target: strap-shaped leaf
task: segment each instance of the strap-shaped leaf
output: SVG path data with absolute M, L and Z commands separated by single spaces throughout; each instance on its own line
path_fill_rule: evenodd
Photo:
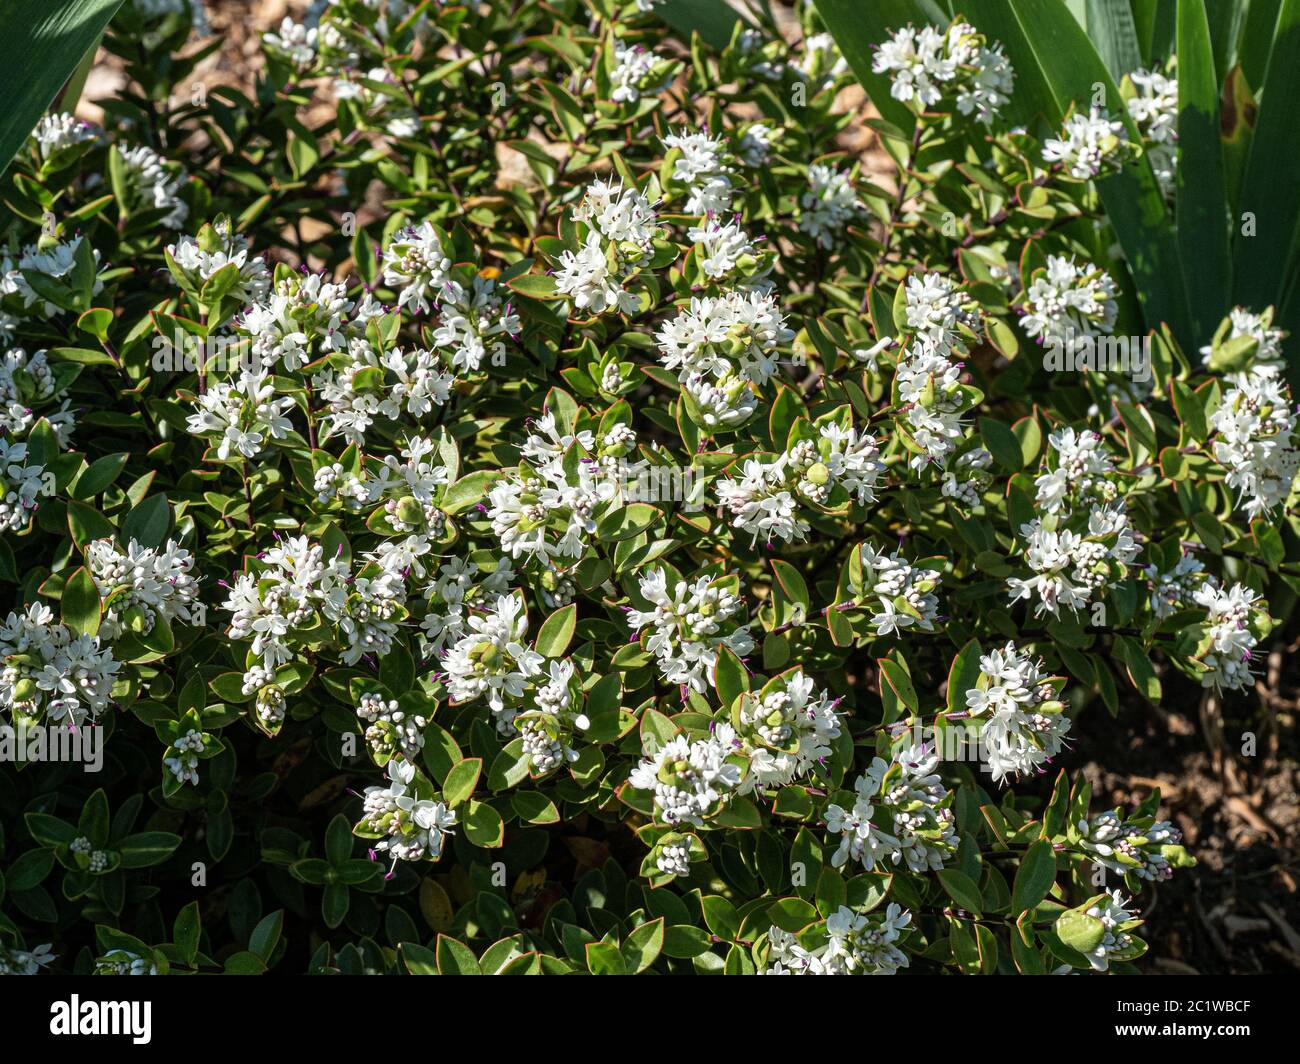
M 7 167 L 43 114 L 101 35 L 122 0 L 7 0 L 0 10 L 0 98 L 5 102 L 0 112 L 0 170 Z

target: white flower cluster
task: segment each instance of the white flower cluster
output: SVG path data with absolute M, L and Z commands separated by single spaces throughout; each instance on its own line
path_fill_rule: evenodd
M 687 199 L 684 208 L 685 213 L 695 215 L 721 215 L 730 210 L 734 193 L 731 177 L 732 171 L 725 141 L 701 131 L 665 134 L 661 142 L 667 150 L 677 149 L 681 154 L 675 161 L 672 178 L 687 187 Z
M 521 320 L 508 299 L 503 298 L 494 279 L 476 275 L 469 290 L 453 280 L 446 286 L 440 309 L 439 326 L 430 334 L 434 350 L 445 352 L 450 366 L 461 373 L 478 373 L 486 357 L 495 365 L 503 365 L 507 347 L 501 337 L 515 337 L 522 328 Z
M 9 712 L 11 722 L 20 716 L 77 727 L 96 718 L 106 708 L 120 664 L 107 646 L 102 648 L 98 637 L 74 634 L 64 625 L 55 621 L 51 609 L 42 603 L 30 603 L 23 614 L 10 612 L 0 627 L 0 706 Z
M 774 538 L 785 541 L 805 539 L 811 527 L 799 516 L 800 505 L 805 502 L 824 507 L 838 503 L 833 494 L 838 489 L 860 506 L 876 500 L 875 490 L 885 470 L 876 438 L 832 422 L 820 427 L 816 438 L 802 438 L 780 455 L 768 460 L 749 458 L 741 466 L 741 479 L 724 478 L 715 486 L 719 502 L 731 513 L 733 525 L 757 540 L 761 534 L 769 545 Z
M 1149 602 L 1153 613 L 1159 619 L 1167 618 L 1177 611 L 1190 605 L 1196 590 L 1209 578 L 1202 563 L 1190 553 L 1185 551 L 1171 569 L 1163 570 L 1154 563 L 1145 567 L 1144 574 L 1151 587 Z
M 692 297 L 690 303 L 662 325 L 656 336 L 663 366 L 676 372 L 684 390 L 698 409 L 703 423 L 712 430 L 734 429 L 748 420 L 757 410 L 758 398 L 754 390 L 767 383 L 775 373 L 779 346 L 789 343 L 794 337 L 773 294 L 734 290 L 718 296 Z
M 497 597 L 508 593 L 515 575 L 507 563 L 501 562 L 496 569 L 480 577 L 478 568 L 468 560 L 452 557 L 442 562 L 435 578 L 427 584 L 422 593 L 426 603 L 425 613 L 421 623 L 423 637 L 427 645 L 436 652 L 441 652 L 464 636 L 468 630 L 469 611 L 477 602 L 494 602 Z
M 611 88 L 610 99 L 616 103 L 637 103 L 643 96 L 652 96 L 664 90 L 671 80 L 673 64 L 662 59 L 654 50 L 638 44 L 631 44 L 616 38 L 613 43 L 613 66 L 609 73 Z
M 92 975 L 124 976 L 150 976 L 158 974 L 156 963 L 150 958 L 144 958 L 129 950 L 118 948 L 110 951 L 96 959 Z
M 164 764 L 174 777 L 183 784 L 188 783 L 196 786 L 199 782 L 198 767 L 199 758 L 198 754 L 204 750 L 205 745 L 203 733 L 193 728 L 172 742 L 171 748 L 176 752 L 164 759 Z
M 762 787 L 783 786 L 808 775 L 816 764 L 831 755 L 830 742 L 841 734 L 841 719 L 836 707 L 841 699 L 832 699 L 826 689 L 816 696 L 814 681 L 798 668 L 766 685 L 761 693 L 745 693 L 732 719 L 750 765 L 741 791 Z
M 548 674 L 539 677 L 531 704 L 512 717 L 512 728 L 523 737 L 524 751 L 535 774 L 542 775 L 553 771 L 560 766 L 577 760 L 580 752 L 572 745 L 576 733 L 590 728 L 590 720 L 580 711 L 582 698 L 573 662 L 567 661 L 550 661 Z
M 1100 598 L 1108 588 L 1122 581 L 1141 550 L 1126 511 L 1121 505 L 1093 506 L 1086 515 L 1073 521 L 1079 528 L 1053 528 L 1037 518 L 1021 527 L 1020 534 L 1025 542 L 1024 559 L 1034 575 L 1026 579 L 1018 577 L 1006 578 L 1011 601 L 1037 598 L 1035 617 L 1047 613 L 1059 618 L 1062 605 L 1075 612 L 1087 608 L 1094 598 Z
M 160 224 L 171 229 L 178 229 L 188 219 L 189 207 L 179 196 L 185 180 L 185 172 L 169 162 L 147 145 L 120 150 L 124 173 L 130 191 L 137 203 L 147 209 L 165 212 L 160 219 Z
M 842 837 L 831 864 L 840 868 L 852 858 L 868 871 L 905 864 L 913 872 L 939 871 L 955 854 L 959 844 L 955 816 L 951 808 L 952 795 L 935 772 L 939 759 L 934 747 L 913 744 L 900 749 L 888 760 L 878 756 L 854 784 L 856 797 L 850 810 L 834 802 L 826 808 L 826 829 Z
M 945 31 L 929 24 L 919 29 L 909 25 L 895 32 L 891 38 L 880 45 L 873 60 L 873 73 L 889 75 L 891 82 L 891 97 L 904 102 L 914 102 L 919 109 L 932 110 L 943 100 L 954 103 L 961 114 L 975 116 L 978 121 L 988 125 L 1009 99 L 1013 86 L 1014 72 L 997 44 L 990 47 L 983 36 L 967 23 L 955 20 Z
M 301 23 L 297 23 L 290 17 L 286 15 L 276 33 L 267 32 L 262 35 L 262 42 L 267 51 L 285 61 L 301 74 L 308 72 L 317 64 L 318 29 Z
M 742 659 L 754 650 L 754 641 L 748 630 L 744 601 L 728 579 L 703 575 L 693 581 L 679 580 L 669 589 L 667 571 L 654 567 L 639 578 L 640 593 L 652 607 L 647 611 L 628 609 L 627 618 L 633 633 L 647 627 L 651 631 L 645 647 L 658 658 L 660 671 L 668 683 L 679 684 L 701 693 L 713 682 L 719 647 L 726 646 Z
M 896 945 L 911 923 L 911 912 L 891 902 L 883 913 L 858 913 L 843 904 L 825 920 L 825 942 L 812 948 L 805 948 L 796 936 L 772 925 L 769 931 L 766 975 L 843 975 L 848 974 L 891 975 L 910 965 L 907 955 Z
M 48 942 L 30 950 L 15 948 L 0 947 L 0 976 L 15 975 L 29 976 L 38 974 L 41 967 L 50 965 L 56 959 Z
M 419 348 L 403 350 L 394 346 L 380 355 L 365 337 L 354 337 L 348 343 L 347 350 L 333 357 L 334 367 L 313 376 L 312 383 L 325 407 L 323 440 L 338 435 L 349 443 L 363 443 L 370 428 L 380 418 L 397 422 L 404 414 L 419 422 L 432 410 L 448 403 L 456 377 L 445 370 L 441 356 L 437 352 Z
M 387 700 L 380 694 L 370 693 L 362 696 L 356 709 L 356 716 L 366 723 L 365 739 L 374 759 L 379 763 L 402 759 L 414 762 L 425 745 L 424 733 L 429 720 L 423 715 L 405 712 L 396 700 Z
M 0 256 L 0 298 L 15 293 L 21 298 L 24 310 L 29 312 L 36 308 L 38 313 L 52 320 L 64 312 L 60 306 L 38 295 L 25 276 L 24 272 L 35 272 L 55 282 L 64 282 L 73 272 L 78 252 L 84 239 L 80 234 L 68 240 L 43 239 L 40 244 L 25 246 L 16 263 L 9 255 Z M 92 295 L 98 295 L 104 288 L 103 282 L 97 274 L 92 287 Z M 100 252 L 94 248 L 92 257 L 97 269 L 101 257 Z
M 1049 254 L 1045 268 L 1036 271 L 1024 299 L 1022 323 L 1027 335 L 1048 346 L 1057 346 L 1072 354 L 1083 348 L 1091 338 L 1110 334 L 1113 330 L 1118 311 L 1116 300 L 1120 290 L 1107 272 L 1089 263 L 1077 263 L 1071 258 Z
M 289 371 L 298 370 L 314 359 L 316 352 L 326 353 L 347 348 L 349 338 L 359 331 L 348 319 L 358 306 L 348 298 L 346 285 L 327 282 L 320 274 L 289 274 L 281 277 L 264 297 L 258 298 L 235 320 L 238 328 L 252 338 L 251 349 L 259 367 L 272 371 L 280 366 Z M 364 327 L 364 317 L 359 324 Z
M 228 289 L 230 297 L 241 304 L 261 299 L 270 288 L 270 273 L 264 260 L 251 254 L 247 239 L 233 232 L 229 219 L 221 218 L 212 225 L 204 227 L 197 236 L 182 235 L 178 241 L 165 248 L 169 263 L 194 291 L 199 291 L 217 272 L 232 266 L 239 276 Z
M 42 158 L 48 159 L 61 150 L 85 143 L 93 143 L 99 140 L 102 134 L 98 128 L 68 113 L 50 113 L 41 118 L 32 134 L 36 141 Z
M 457 822 L 456 813 L 443 802 L 420 796 L 416 785 L 417 771 L 410 762 L 394 760 L 387 767 L 389 787 L 373 786 L 367 788 L 363 797 L 363 816 L 358 828 L 376 836 L 383 836 L 373 848 L 392 856 L 394 868 L 398 861 L 437 860 L 441 857 L 445 840 Z
M 418 227 L 410 226 L 396 233 L 385 251 L 382 263 L 384 284 L 399 290 L 398 309 L 410 308 L 411 312 L 430 313 L 432 303 L 440 299 L 452 265 L 443 248 L 442 242 L 430 222 L 425 222 Z
M 911 468 L 918 471 L 933 463 L 942 467 L 963 437 L 962 414 L 969 404 L 960 384 L 961 366 L 950 357 L 968 352 L 962 329 L 979 330 L 978 314 L 968 309 L 961 290 L 948 278 L 934 272 L 908 277 L 905 290 L 906 321 L 913 336 L 894 373 L 898 404 L 902 408 L 905 433 L 912 446 Z
M 1285 368 L 1285 355 L 1281 345 L 1287 335 L 1285 331 L 1272 326 L 1273 308 L 1269 307 L 1263 313 L 1257 314 L 1244 307 L 1237 306 L 1231 310 L 1221 339 L 1229 341 L 1247 337 L 1255 341 L 1254 351 L 1249 361 L 1249 371 L 1269 376 L 1283 375 Z M 1205 345 L 1200 350 L 1204 364 L 1211 369 L 1215 368 L 1213 357 L 1214 345 Z
M 1127 110 L 1142 136 L 1144 148 L 1158 182 L 1166 196 L 1172 195 L 1175 183 L 1177 164 L 1178 79 L 1155 71 L 1139 69 L 1129 75 L 1137 94 L 1127 98 Z
M 846 224 L 862 211 L 862 204 L 856 193 L 849 174 L 822 164 L 811 164 L 808 170 L 809 187 L 802 194 L 799 201 L 798 222 L 800 230 L 810 236 L 822 249 L 830 249 L 835 245 Z
M 707 216 L 700 224 L 688 230 L 687 237 L 696 245 L 701 268 L 710 279 L 717 280 L 725 277 L 738 269 L 744 271 L 752 270 L 758 263 L 755 247 L 746 233 L 735 221 L 722 223 L 712 216 Z
M 641 761 L 629 776 L 629 785 L 634 789 L 652 793 L 657 817 L 664 823 L 675 826 L 684 822 L 701 828 L 706 818 L 714 815 L 723 808 L 729 795 L 739 788 L 743 773 L 736 754 L 737 741 L 731 726 L 723 724 L 715 727 L 712 735 L 691 742 L 685 735 L 678 735 Z
M 653 257 L 653 242 L 658 233 L 654 208 L 637 189 L 599 180 L 589 185 L 580 204 L 573 212 L 573 219 L 589 226 L 583 242 L 576 252 L 566 249 L 561 255 L 556 275 L 556 286 L 560 293 L 572 299 L 576 308 L 598 315 L 612 310 L 633 316 L 639 308 L 638 296 L 626 286 Z
M 1077 826 L 1081 848 L 1092 856 L 1095 863 L 1121 875 L 1132 875 L 1143 880 L 1158 882 L 1171 878 L 1174 870 L 1164 848 L 1178 846 L 1182 838 L 1181 832 L 1167 821 L 1155 821 L 1148 817 L 1131 822 L 1122 817 L 1118 810 L 1110 810 L 1090 820 L 1081 820 Z
M 1065 714 L 1058 687 L 1041 672 L 1042 664 L 1009 642 L 1000 650 L 996 649 L 980 657 L 980 675 L 975 687 L 965 691 L 967 712 L 979 722 L 981 746 L 994 780 L 1002 783 L 1008 776 L 1021 776 L 1040 771 L 1041 766 L 1059 753 L 1072 722 Z
M 1202 685 L 1219 691 L 1250 689 L 1254 683 L 1254 674 L 1251 668 L 1252 652 L 1259 642 L 1258 629 L 1266 607 L 1261 605 L 1263 597 L 1239 582 L 1226 589 L 1213 580 L 1207 580 L 1193 595 L 1195 602 L 1207 611 L 1204 634 L 1198 649 L 1198 659 L 1206 670 L 1202 677 Z
M 1119 889 L 1115 889 L 1086 910 L 1087 915 L 1100 921 L 1104 929 L 1103 937 L 1096 947 L 1086 954 L 1089 963 L 1095 971 L 1108 971 L 1112 956 L 1120 955 L 1114 959 L 1124 959 L 1136 942 L 1127 931 L 1141 922 L 1128 907 L 1132 900 L 1126 901 Z
M 529 680 L 541 672 L 543 657 L 525 644 L 528 627 L 527 613 L 520 595 L 500 595 L 489 611 L 468 617 L 468 631 L 441 657 L 442 665 L 447 674 L 447 687 L 454 702 L 466 702 L 485 696 L 494 714 L 506 713 L 505 699 L 521 699 L 526 692 Z
M 69 408 L 66 389 L 61 389 L 44 349 L 29 354 L 21 347 L 6 351 L 0 361 L 0 430 L 17 436 L 26 435 L 38 416 L 35 408 L 59 402 L 59 409 L 46 409 L 41 412 L 54 430 L 61 446 L 67 446 L 75 426 L 75 418 Z
M 593 433 L 587 430 L 575 434 L 559 432 L 554 415 L 548 413 L 536 422 L 522 452 L 525 462 L 498 481 L 489 492 L 487 514 L 503 551 L 515 560 L 526 555 L 552 570 L 556 560 L 581 558 L 596 528 L 595 510 L 614 497 L 619 487 L 615 468 L 600 460 L 565 462 L 565 456 L 575 445 L 588 455 L 599 449 Z
M 897 551 L 889 555 L 865 542 L 859 549 L 862 567 L 862 596 L 876 598 L 879 610 L 871 616 L 870 622 L 882 637 L 913 628 L 926 632 L 934 631 L 938 615 L 939 600 L 936 591 L 940 578 L 936 570 L 915 567 Z
M 196 410 L 187 416 L 187 430 L 194 435 L 208 437 L 216 443 L 216 457 L 223 461 L 238 456 L 243 459 L 254 458 L 261 453 L 270 440 L 284 440 L 293 428 L 287 413 L 296 405 L 290 396 L 277 396 L 274 380 L 266 370 L 254 371 L 242 370 L 233 382 L 218 380 L 196 398 Z
M 1210 417 L 1212 451 L 1215 459 L 1223 466 L 1225 484 L 1238 492 L 1238 506 L 1251 518 L 1270 512 L 1290 499 L 1300 467 L 1300 442 L 1297 438 L 1297 417 L 1292 407 L 1290 391 L 1282 380 L 1268 372 L 1253 371 L 1239 376 Z
M 27 443 L 12 443 L 0 438 L 0 531 L 18 531 L 27 527 L 37 507 L 37 498 L 45 491 L 46 475 L 44 467 L 29 461 Z
M 1098 433 L 1065 428 L 1049 436 L 1048 471 L 1036 478 L 1036 505 L 1041 515 L 1019 529 L 1025 543 L 1024 558 L 1034 574 L 1028 580 L 1013 576 L 1006 581 L 1012 600 L 1039 598 L 1034 614 L 1050 613 L 1057 618 L 1062 604 L 1076 613 L 1128 575 L 1128 568 L 1141 551 L 1115 482 L 1113 465 Z
M 1106 112 L 1095 106 L 1086 114 L 1077 111 L 1066 118 L 1060 138 L 1046 138 L 1043 143 L 1043 157 L 1046 162 L 1060 164 L 1074 179 L 1089 180 L 1120 164 L 1128 157 L 1131 147 L 1126 140 L 1126 128 L 1121 121 L 1110 118 Z
M 283 540 L 260 556 L 253 571 L 237 574 L 223 607 L 232 613 L 229 635 L 235 639 L 252 639 L 252 650 L 268 672 L 293 660 L 295 652 L 289 641 L 295 632 L 307 631 L 323 620 L 337 626 L 344 645 L 340 657 L 349 666 L 368 654 L 383 656 L 391 646 L 405 601 L 404 558 L 387 555 L 365 558 L 355 574 L 340 551 L 327 559 L 323 547 L 302 536 Z M 267 676 L 245 673 L 245 683 Z
M 104 603 L 99 636 L 110 641 L 129 631 L 140 636 L 151 633 L 159 617 L 168 623 L 179 618 L 186 623 L 199 623 L 194 609 L 198 601 L 198 581 L 194 573 L 195 561 L 190 552 L 171 539 L 160 549 L 142 547 L 135 539 L 131 539 L 124 553 L 111 539 L 93 541 L 86 549 L 87 566 Z
M 994 482 L 992 470 L 993 459 L 990 452 L 982 446 L 975 446 L 961 452 L 944 472 L 941 488 L 942 495 L 967 508 L 973 508 L 979 504 L 984 493 Z

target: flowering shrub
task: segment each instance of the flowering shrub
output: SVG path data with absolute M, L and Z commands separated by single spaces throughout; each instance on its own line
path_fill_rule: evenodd
M 821 5 L 851 64 L 810 8 L 792 45 L 756 14 L 722 35 L 666 26 L 652 0 L 473 5 L 333 0 L 266 34 L 252 93 L 194 82 L 198 4 L 126 0 L 104 42 L 132 81 L 95 127 L 56 112 L 42 118 L 2 179 L 10 220 L 0 264 L 0 576 L 12 595 L 0 631 L 0 716 L 17 731 L 103 745 L 102 778 L 24 747 L 2 776 L 0 970 L 177 971 L 844 973 L 1130 971 L 1145 951 L 1140 914 L 1155 885 L 1193 863 L 1153 795 L 1135 808 L 1100 809 L 1078 767 L 1092 735 L 1123 728 L 1137 701 L 1248 697 L 1269 633 L 1291 613 L 1300 553 L 1292 507 L 1300 453 L 1283 328 L 1265 302 L 1166 313 L 1107 182 L 1146 182 L 1167 214 L 1187 211 L 1179 119 L 1187 57 L 1153 46 L 1113 91 L 1036 108 L 1021 30 L 999 38 L 993 18 L 927 20 L 928 5 L 886 4 L 864 21 L 874 53 L 843 32 L 841 4 Z M 893 190 L 866 174 L 841 135 L 869 127 L 898 166 Z M 881 119 L 836 106 L 853 70 L 868 87 Z

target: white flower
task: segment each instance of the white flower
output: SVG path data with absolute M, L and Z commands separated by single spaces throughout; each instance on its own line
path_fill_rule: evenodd
M 125 175 L 141 205 L 146 209 L 167 211 L 159 223 L 171 229 L 178 229 L 188 217 L 189 209 L 179 196 L 185 177 L 184 171 L 166 162 L 157 152 L 146 145 L 120 150 Z
M 98 636 L 75 635 L 65 625 L 55 622 L 50 608 L 40 603 L 31 603 L 22 614 L 10 613 L 0 625 L 0 706 L 9 711 L 11 722 L 17 712 L 52 724 L 65 723 L 77 728 L 99 716 L 107 706 L 120 663 L 115 660 L 110 648 L 101 646 Z
M 749 632 L 743 600 L 720 579 L 700 575 L 694 582 L 680 581 L 669 591 L 666 571 L 655 567 L 639 578 L 640 592 L 653 608 L 645 611 L 628 610 L 628 621 L 634 633 L 648 627 L 651 633 L 646 646 L 659 660 L 660 671 L 668 683 L 684 685 L 702 693 L 713 682 L 719 647 L 726 645 L 741 659 L 753 651 L 754 644 Z
M 1224 468 L 1225 484 L 1238 492 L 1238 506 L 1251 518 L 1270 512 L 1290 498 L 1300 466 L 1296 419 L 1289 390 L 1281 379 L 1266 371 L 1254 370 L 1238 377 L 1210 418 L 1211 442 L 1214 457 Z
M 524 643 L 528 628 L 527 615 L 521 599 L 516 595 L 498 596 L 489 613 L 469 616 L 466 634 L 442 657 L 449 693 L 454 701 L 463 702 L 486 696 L 493 713 L 505 712 L 505 700 L 522 698 L 527 688 L 527 681 L 539 673 L 544 659 Z
M 1142 136 L 1145 150 L 1159 184 L 1167 198 L 1173 193 L 1176 178 L 1177 158 L 1178 79 L 1155 71 L 1139 69 L 1128 75 L 1138 93 L 1127 98 L 1127 110 Z
M 431 309 L 431 303 L 441 299 L 452 263 L 445 253 L 440 240 L 431 223 L 427 222 L 418 227 L 408 227 L 398 232 L 385 251 L 382 264 L 384 285 L 400 289 L 397 307 L 428 313 Z
M 42 158 L 47 159 L 59 151 L 80 144 L 97 142 L 102 134 L 96 127 L 67 113 L 52 113 L 42 117 L 33 131 Z
M 809 187 L 801 195 L 798 216 L 800 230 L 812 237 L 819 247 L 828 249 L 834 246 L 845 225 L 863 209 L 848 174 L 820 164 L 813 164 L 808 169 Z
M 308 71 L 316 64 L 318 30 L 296 22 L 286 15 L 276 33 L 267 32 L 262 35 L 262 42 L 269 51 L 287 61 L 300 73 Z
M 1053 163 L 1059 162 L 1072 177 L 1081 180 L 1096 178 L 1107 167 L 1123 160 L 1126 156 L 1126 131 L 1123 123 L 1112 119 L 1101 109 L 1093 107 L 1088 114 L 1076 112 L 1067 119 L 1060 138 L 1047 138 L 1043 143 L 1043 157 L 1046 162 Z
M 709 737 L 692 742 L 679 734 L 650 756 L 642 759 L 629 776 L 629 785 L 635 789 L 652 792 L 657 818 L 674 827 L 685 822 L 702 828 L 705 819 L 724 807 L 727 797 L 740 785 L 742 770 L 728 758 L 734 753 L 733 738 L 729 725 L 719 725 Z
M 1118 311 L 1116 300 L 1118 289 L 1109 274 L 1089 263 L 1078 264 L 1073 259 L 1049 254 L 1045 268 L 1037 271 L 1026 293 L 1022 324 L 1028 336 L 1050 346 L 1059 346 L 1071 353 L 1082 349 L 1091 338 L 1112 333 Z
M 880 45 L 873 60 L 873 71 L 891 78 L 891 96 L 903 102 L 914 102 L 921 109 L 931 109 L 947 97 L 955 102 L 960 113 L 975 116 L 978 121 L 988 124 L 1009 99 L 1013 84 L 1013 72 L 999 45 L 988 47 L 984 38 L 969 24 L 955 20 L 944 32 L 929 24 L 918 30 L 910 25 L 899 30 L 888 40 Z
M 703 132 L 684 132 L 665 135 L 661 141 L 667 149 L 677 149 L 682 153 L 675 161 L 672 178 L 687 185 L 688 196 L 684 209 L 685 213 L 701 215 L 715 214 L 720 215 L 730 210 L 733 191 L 724 141 Z
M 975 687 L 965 691 L 967 710 L 979 722 L 981 747 L 995 781 L 1039 771 L 1042 765 L 1058 753 L 1071 726 L 1055 688 L 1041 672 L 1041 664 L 1009 642 L 1000 650 L 993 650 L 980 658 L 980 676 Z
M 128 630 L 141 635 L 151 633 L 159 617 L 168 622 L 178 619 L 188 623 L 197 623 L 198 582 L 193 573 L 195 561 L 191 554 L 171 539 L 160 549 L 144 548 L 132 538 L 124 553 L 112 540 L 93 541 L 86 549 L 87 566 L 105 605 L 99 635 L 112 641 Z

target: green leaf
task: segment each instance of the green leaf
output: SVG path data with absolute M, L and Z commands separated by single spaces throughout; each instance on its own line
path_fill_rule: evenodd
M 588 970 L 594 975 L 624 975 L 628 974 L 623 955 L 615 943 L 603 941 L 587 943 L 585 949 Z
M 78 634 L 93 636 L 98 633 L 101 619 L 101 598 L 94 581 L 86 567 L 82 565 L 69 577 L 64 586 L 61 601 L 61 618 L 64 624 Z
M 1142 66 L 1142 58 L 1130 0 L 1086 0 L 1086 28 L 1110 74 L 1117 82 L 1126 74 L 1131 73 Z M 1180 78 L 1181 74 L 1181 52 L 1180 48 Z M 1183 132 L 1180 125 L 1180 139 Z
M 665 922 L 663 916 L 650 922 L 640 925 L 626 938 L 621 951 L 627 968 L 634 974 L 638 974 L 650 966 L 658 957 L 663 947 L 665 930 Z
M 467 758 L 453 766 L 443 783 L 443 797 L 449 807 L 454 807 L 468 800 L 476 789 L 483 767 L 483 760 L 479 758 Z
M 539 630 L 535 646 L 536 651 L 547 658 L 562 658 L 569 646 L 576 628 L 577 612 L 577 603 L 572 603 L 557 610 L 548 617 Z
M 172 940 L 187 963 L 192 963 L 199 947 L 200 927 L 200 919 L 198 901 L 191 901 L 177 915 L 173 927 Z
M 1224 167 L 1220 134 L 1220 93 L 1204 0 L 1183 0 L 1177 6 L 1178 92 L 1179 96 L 1176 207 L 1178 245 L 1184 264 L 1193 325 L 1199 338 L 1208 339 L 1229 309 L 1231 264 Z
M 941 884 L 950 897 L 963 909 L 976 914 L 982 912 L 983 904 L 982 897 L 976 883 L 963 872 L 955 868 L 941 869 L 937 874 Z
M 484 848 L 499 848 L 504 842 L 504 822 L 499 812 L 490 804 L 470 800 L 464 819 L 464 830 L 466 839 L 475 845 Z
M 1300 96 L 1300 63 L 1295 62 L 1300 40 L 1300 0 L 1281 0 L 1266 70 L 1256 94 L 1260 106 L 1243 178 L 1243 182 L 1233 234 L 1233 302 L 1254 307 L 1281 302 L 1279 295 L 1294 271 L 1300 251 L 1300 198 L 1293 193 L 1300 184 L 1300 154 L 1295 149 L 1300 140 L 1300 110 L 1294 103 Z M 1254 218 L 1254 234 L 1244 233 L 1240 215 L 1248 211 Z M 1295 319 L 1284 313 L 1279 324 L 1293 328 Z
M 1099 918 L 1088 915 L 1082 908 L 1063 912 L 1054 925 L 1054 929 L 1061 942 L 1082 954 L 1088 954 L 1100 944 L 1106 933 L 1105 926 Z
M 438 970 L 441 975 L 481 975 L 482 973 L 475 954 L 465 945 L 458 940 L 439 933 L 436 943 L 436 958 Z
M 1055 853 L 1051 842 L 1040 838 L 1029 846 L 1017 870 L 1012 891 L 1012 914 L 1017 915 L 1033 908 L 1046 896 L 1054 881 L 1057 869 Z
M 980 675 L 979 661 L 981 654 L 981 649 L 977 640 L 972 638 L 961 649 L 953 661 L 949 673 L 947 691 L 947 703 L 949 712 L 960 712 L 966 710 L 966 692 L 975 687 Z
M 171 527 L 171 511 L 165 494 L 157 494 L 145 498 L 126 515 L 121 524 L 120 537 L 124 544 L 134 539 L 142 546 L 156 549 L 162 547 Z
M 5 102 L 0 114 L 0 173 L 7 166 L 88 51 L 99 39 L 122 0 L 68 0 L 54 5 L 47 0 L 6 0 L 3 12 L 4 35 L 0 35 L 0 98 Z
M 1009 4 L 1002 0 L 970 0 L 964 11 L 971 22 L 990 37 L 1001 41 L 1018 77 L 1014 97 L 1057 128 L 1071 103 L 1085 109 L 1099 85 L 1113 117 L 1124 123 L 1129 141 L 1140 143 L 1140 136 L 1123 103 L 1118 88 L 1087 36 L 1062 0 L 1036 0 L 1031 4 Z M 1149 162 L 1144 155 L 1125 166 L 1120 172 L 1097 181 L 1097 188 L 1135 281 L 1149 327 L 1166 321 L 1187 348 L 1204 341 L 1191 333 L 1187 297 L 1172 222 Z
M 1023 455 L 1019 441 L 1008 425 L 994 418 L 979 418 L 978 426 L 981 439 L 995 460 L 1007 471 L 1013 473 L 1017 472 L 1023 467 Z
M 148 831 L 129 836 L 118 845 L 123 868 L 136 868 L 147 867 L 161 863 L 169 857 L 181 843 L 181 837 L 170 832 L 156 831 Z

